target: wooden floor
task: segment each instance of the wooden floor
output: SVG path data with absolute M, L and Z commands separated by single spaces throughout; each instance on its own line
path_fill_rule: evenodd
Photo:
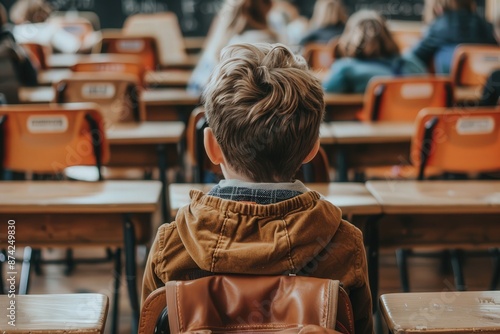
M 33 275 L 30 293 L 37 294 L 56 293 L 93 292 L 106 294 L 111 298 L 113 284 L 112 263 L 104 264 L 78 265 L 71 276 L 64 276 L 64 267 L 60 265 L 45 265 L 43 269 L 44 273 L 40 276 Z M 438 258 L 413 258 L 409 259 L 410 267 L 410 275 L 412 291 L 445 291 L 454 290 L 453 278 L 451 274 L 444 274 L 440 272 L 441 262 Z M 465 277 L 469 290 L 488 290 L 492 273 L 492 259 L 488 257 L 467 256 L 465 260 Z M 380 257 L 381 268 L 380 293 L 400 292 L 398 273 L 394 252 L 384 251 Z M 124 282 L 122 283 L 120 306 L 120 333 L 130 333 L 130 310 Z M 99 255 L 104 257 L 104 250 L 100 249 L 75 250 L 75 257 L 85 257 Z M 50 258 L 61 256 L 63 252 L 59 250 L 45 250 L 43 257 Z M 141 269 L 144 265 L 145 249 L 141 247 L 138 251 L 138 261 Z M 109 333 L 110 322 L 109 316 L 105 333 Z M 142 278 L 142 269 L 138 274 Z

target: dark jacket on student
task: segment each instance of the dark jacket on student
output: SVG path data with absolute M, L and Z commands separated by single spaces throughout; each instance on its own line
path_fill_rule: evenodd
M 18 90 L 19 86 L 37 86 L 37 72 L 25 52 L 15 41 L 13 36 L 9 30 L 0 30 L 0 93 L 3 94 L 8 103 L 18 103 Z
M 215 273 L 225 273 L 267 275 L 279 275 L 294 273 L 322 278 L 339 279 L 349 293 L 354 312 L 356 334 L 370 334 L 373 330 L 370 289 L 368 284 L 367 265 L 362 233 L 359 229 L 341 218 L 341 210 L 327 201 L 314 191 L 307 191 L 292 198 L 268 205 L 248 203 L 243 191 L 238 201 L 220 198 L 215 196 L 238 194 L 247 188 L 219 188 L 215 187 L 211 192 L 212 196 L 196 190 L 191 190 L 191 204 L 180 209 L 174 222 L 162 225 L 159 229 L 151 249 L 145 270 L 142 295 L 143 301 L 153 291 L 165 285 L 166 281 L 190 279 L 190 274 L 200 269 Z M 250 199 L 276 198 L 287 192 L 284 191 L 250 190 Z
M 328 26 L 311 31 L 301 39 L 300 44 L 305 45 L 309 43 L 322 43 L 326 44 L 332 39 L 338 37 L 343 33 L 345 25 L 343 23 L 339 23 L 334 25 L 328 25 Z
M 436 73 L 449 73 L 454 50 L 457 45 L 466 43 L 481 44 L 497 44 L 494 33 L 493 25 L 474 13 L 464 9 L 455 11 L 447 11 L 435 19 L 418 45 L 412 50 L 413 54 L 423 62 L 427 64 L 434 60 L 434 64 Z

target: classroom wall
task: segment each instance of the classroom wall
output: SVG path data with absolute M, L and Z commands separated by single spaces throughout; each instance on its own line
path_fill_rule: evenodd
M 210 25 L 212 18 L 220 7 L 223 0 L 49 0 L 57 10 L 67 10 L 75 7 L 80 10 L 94 11 L 101 17 L 101 28 L 120 28 L 127 16 L 137 13 L 148 13 L 167 10 L 173 11 L 178 15 L 183 33 L 188 36 L 202 36 L 206 34 Z M 360 9 L 367 8 L 378 10 L 389 19 L 402 20 L 420 21 L 423 8 L 423 0 L 343 0 L 350 13 Z M 292 0 L 300 9 L 304 16 L 311 16 L 315 0 Z M 478 0 L 478 11 L 481 15 L 485 15 L 485 0 Z M 8 9 L 16 0 L 0 0 Z M 487 0 L 491 2 L 500 2 L 500 0 Z

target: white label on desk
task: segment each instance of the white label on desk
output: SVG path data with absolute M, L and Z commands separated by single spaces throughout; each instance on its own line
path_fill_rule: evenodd
M 115 86 L 110 83 L 87 83 L 82 86 L 82 96 L 85 98 L 103 99 L 107 99 L 112 98 L 115 94 Z
M 123 40 L 118 42 L 117 45 L 117 49 L 120 51 L 126 51 L 139 52 L 143 50 L 145 42 L 142 40 L 136 39 L 138 40 Z
M 27 121 L 27 127 L 29 132 L 34 133 L 58 133 L 65 132 L 68 128 L 68 120 L 66 116 L 62 115 L 53 115 L 49 116 L 30 116 Z
M 470 117 L 468 118 L 463 118 L 458 120 L 456 126 L 457 133 L 461 135 L 468 135 L 487 134 L 492 133 L 494 129 L 495 125 L 495 120 L 491 117 Z
M 433 92 L 433 88 L 432 84 L 426 83 L 414 83 L 410 84 L 403 84 L 401 88 L 401 94 L 403 98 L 408 99 L 419 99 L 428 98 L 433 95 L 432 94 Z

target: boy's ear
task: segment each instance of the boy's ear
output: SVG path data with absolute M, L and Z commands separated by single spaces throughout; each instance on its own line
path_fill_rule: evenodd
M 208 127 L 204 129 L 204 142 L 205 150 L 209 158 L 214 165 L 218 165 L 224 162 L 224 158 L 222 152 L 222 151 L 214 135 L 211 128 Z
M 318 138 L 309 154 L 306 157 L 303 162 L 303 164 L 305 164 L 309 162 L 315 157 L 318 152 L 320 145 L 320 139 Z

